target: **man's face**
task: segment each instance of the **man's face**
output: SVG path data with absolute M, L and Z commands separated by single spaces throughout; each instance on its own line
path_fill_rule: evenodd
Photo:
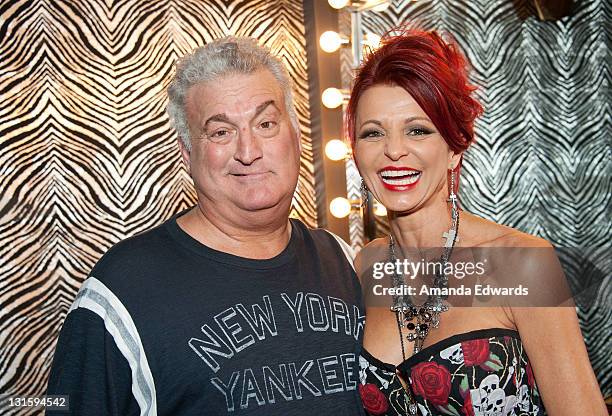
M 200 205 L 212 208 L 219 215 L 248 211 L 257 211 L 274 208 L 288 211 L 298 178 L 300 147 L 299 136 L 292 128 L 286 109 L 283 93 L 277 81 L 269 71 L 262 70 L 251 74 L 233 74 L 215 80 L 194 85 L 187 92 L 185 104 L 191 136 L 192 148 L 190 152 L 182 148 L 183 158 L 194 181 Z

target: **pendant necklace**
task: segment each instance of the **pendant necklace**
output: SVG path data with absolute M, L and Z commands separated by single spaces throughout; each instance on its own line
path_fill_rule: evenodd
M 451 205 L 451 226 L 448 232 L 443 232 L 443 238 L 446 239 L 443 252 L 439 260 L 439 266 L 435 267 L 435 276 L 433 280 L 433 286 L 437 289 L 441 289 L 441 294 L 436 290 L 433 294 L 429 294 L 425 302 L 420 305 L 414 305 L 409 297 L 402 295 L 393 295 L 393 304 L 390 310 L 395 314 L 399 333 L 403 359 L 406 360 L 403 331 L 404 327 L 408 332 L 405 338 L 410 342 L 414 342 L 414 354 L 418 353 L 422 348 L 425 339 L 432 328 L 439 328 L 440 314 L 448 310 L 449 306 L 447 302 L 448 278 L 444 272 L 458 238 L 459 212 L 457 205 L 457 197 L 454 191 L 454 170 L 451 170 L 451 187 L 448 201 Z M 389 234 L 389 261 L 394 264 L 397 260 L 395 239 Z M 408 409 L 411 415 L 417 415 L 417 405 L 410 391 L 409 385 L 406 391 L 408 398 Z M 402 288 L 405 283 L 403 276 L 399 276 L 396 269 L 392 276 L 392 283 L 394 288 Z

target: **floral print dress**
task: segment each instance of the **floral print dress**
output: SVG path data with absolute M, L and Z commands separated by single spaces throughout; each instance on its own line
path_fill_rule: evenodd
M 419 416 L 434 415 L 467 416 L 537 416 L 546 414 L 535 382 L 529 361 L 517 331 L 495 328 L 474 331 L 450 337 L 423 349 L 396 367 L 378 360 L 363 349 L 360 358 L 360 380 L 359 391 L 367 415 L 410 415 L 408 408 L 410 400 L 399 377 L 407 381 Z

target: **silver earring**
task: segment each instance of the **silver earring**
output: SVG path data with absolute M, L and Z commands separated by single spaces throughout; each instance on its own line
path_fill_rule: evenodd
M 450 189 L 448 202 L 452 203 L 451 204 L 451 210 L 452 218 L 455 219 L 458 217 L 458 209 L 457 202 L 458 198 L 456 194 L 455 193 L 455 189 L 456 173 L 455 169 L 451 169 L 450 184 Z
M 448 231 L 443 233 L 443 238 L 446 239 L 445 248 L 450 252 L 459 238 L 457 234 L 458 233 L 459 219 L 459 213 L 457 200 L 458 200 L 457 196 L 455 192 L 456 172 L 453 168 L 450 171 L 450 186 L 449 197 L 447 201 L 451 203 L 451 227 Z
M 369 200 L 369 192 L 367 187 L 363 179 L 361 179 L 360 191 L 361 195 L 361 207 L 363 207 L 367 205 Z

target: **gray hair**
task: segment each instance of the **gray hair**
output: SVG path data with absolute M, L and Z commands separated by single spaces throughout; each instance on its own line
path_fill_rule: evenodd
M 237 74 L 250 74 L 259 70 L 268 70 L 278 82 L 283 93 L 286 109 L 295 133 L 299 132 L 299 125 L 293 101 L 292 82 L 282 61 L 273 55 L 268 48 L 259 45 L 255 39 L 229 36 L 212 42 L 196 49 L 179 60 L 176 65 L 176 72 L 167 89 L 169 100 L 167 111 L 171 121 L 186 148 L 191 151 L 191 140 L 185 107 L 185 97 L 189 88 L 198 83 L 212 81 L 228 75 Z

